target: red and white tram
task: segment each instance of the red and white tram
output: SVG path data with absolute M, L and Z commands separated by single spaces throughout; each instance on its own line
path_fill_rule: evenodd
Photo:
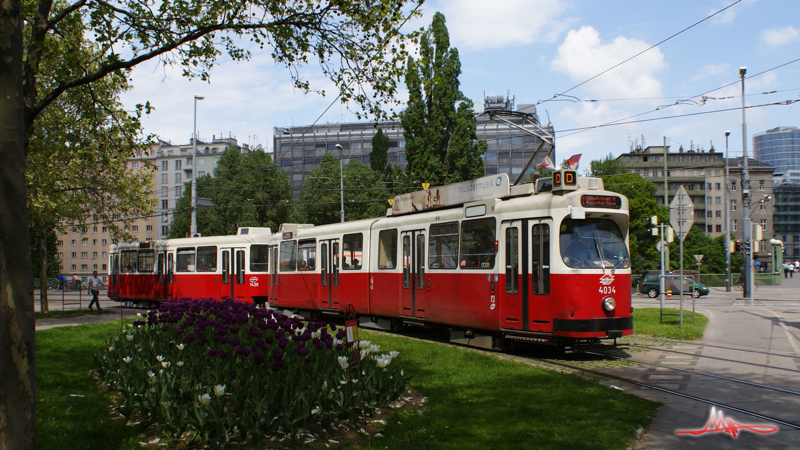
M 235 236 L 219 236 L 163 240 L 165 241 L 124 243 L 112 245 L 109 254 L 110 274 L 108 288 L 109 298 L 123 302 L 153 305 L 168 299 L 193 298 L 229 298 L 249 302 L 266 302 L 265 288 L 268 284 L 268 246 L 271 233 L 270 228 L 240 228 Z
M 257 247 L 261 258 L 267 243 L 269 256 L 257 276 L 257 286 L 243 286 L 244 295 L 228 295 L 215 280 L 225 274 L 216 266 L 202 283 L 199 256 L 203 247 L 214 247 L 217 260 L 225 258 L 219 252 L 234 246 L 226 241 L 243 236 L 170 240 L 163 244 L 166 298 L 224 296 L 251 301 L 267 301 L 272 308 L 315 314 L 341 314 L 352 304 L 363 326 L 392 329 L 402 324 L 450 328 L 451 341 L 490 348 L 500 347 L 505 339 L 540 342 L 568 346 L 632 334 L 631 275 L 628 248 L 628 201 L 623 195 L 603 190 L 602 179 L 578 177 L 574 171 L 566 170 L 532 184 L 510 186 L 507 175 L 501 174 L 395 197 L 386 217 L 319 226 L 284 223 L 276 234 L 264 233 L 248 245 Z M 180 261 L 197 256 L 197 270 Z M 252 258 L 253 250 L 247 246 L 242 258 Z M 239 274 L 237 266 L 231 266 L 228 273 Z M 188 284 L 182 276 L 198 280 Z M 116 268 L 112 249 L 112 272 Z M 136 283 L 153 290 L 148 283 Z

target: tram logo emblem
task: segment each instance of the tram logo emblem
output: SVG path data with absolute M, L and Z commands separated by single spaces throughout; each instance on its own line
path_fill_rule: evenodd
M 251 277 L 249 281 L 252 283 L 256 283 L 258 282 L 258 278 L 254 276 L 252 277 Z
M 599 281 L 601 285 L 605 285 L 606 286 L 611 284 L 614 280 L 614 275 L 604 274 L 600 279 Z

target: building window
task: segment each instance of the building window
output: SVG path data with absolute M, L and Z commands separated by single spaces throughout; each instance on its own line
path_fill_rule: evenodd
M 163 186 L 162 189 L 162 197 L 167 197 L 168 195 L 168 188 L 167 186 Z
M 71 252 L 71 256 L 73 259 L 77 257 L 76 255 L 78 254 L 75 252 Z
M 717 196 L 716 198 L 715 196 L 715 203 L 716 205 L 720 205 L 722 204 L 722 200 L 721 197 Z
M 107 239 L 102 239 L 101 241 L 103 246 L 107 245 Z
M 767 230 L 767 219 L 761 219 L 761 224 L 762 231 L 766 232 Z
M 759 183 L 759 189 L 760 191 L 764 191 L 765 189 L 765 182 L 764 180 L 760 180 Z
M 97 264 L 93 264 L 93 270 L 97 270 L 98 269 L 98 265 Z
M 62 245 L 63 247 L 63 240 L 58 240 L 57 242 L 57 246 L 61 247 Z
M 722 231 L 721 229 L 721 225 L 717 225 L 715 226 L 716 230 L 714 230 L 718 233 Z
M 732 231 L 734 232 L 738 231 L 738 220 L 734 219 L 732 222 Z
M 175 173 L 175 183 L 181 183 L 181 173 Z
M 721 190 L 721 183 L 715 183 L 715 187 L 717 191 Z
M 733 181 L 731 183 L 731 191 L 735 191 L 737 190 L 736 183 L 737 182 Z
M 138 225 L 133 225 L 132 227 L 132 231 L 134 232 L 138 232 Z
M 88 257 L 88 252 L 81 252 L 81 258 L 84 259 Z
M 722 218 L 722 212 L 721 210 L 717 210 L 715 213 L 716 217 L 718 218 Z
M 735 212 L 736 210 L 737 212 L 737 200 L 731 200 L 731 211 Z
M 162 236 L 166 236 L 168 233 L 168 226 L 162 226 L 161 228 L 161 232 Z
M 138 163 L 139 162 L 136 161 L 132 162 L 132 163 L 131 167 L 135 169 L 136 168 L 138 168 Z
M 82 264 L 81 266 L 81 270 L 86 271 L 88 271 L 88 264 Z
M 713 211 L 709 210 L 706 211 L 706 216 L 707 218 L 711 218 L 713 214 Z
M 88 238 L 83 238 L 81 242 L 83 247 L 88 245 Z
M 178 159 L 176 160 L 175 161 L 175 170 L 180 170 L 182 167 L 182 161 Z
M 146 231 L 150 232 L 154 230 L 153 229 L 152 225 L 146 225 Z
M 98 254 L 98 252 L 93 252 L 92 254 L 92 258 L 97 258 Z
M 163 184 L 167 184 L 168 182 L 168 174 L 166 173 L 162 173 L 161 176 L 161 183 Z
M 182 186 L 175 186 L 175 195 L 176 197 L 180 197 L 182 193 Z
M 205 171 L 198 171 L 198 177 L 201 177 L 205 175 Z
M 168 209 L 168 200 L 164 199 L 166 200 L 162 200 L 161 209 Z
M 762 202 L 759 202 L 760 206 L 759 205 L 760 210 L 765 210 L 767 209 L 766 205 L 766 201 Z
M 168 222 L 168 214 L 166 213 L 162 213 L 162 223 L 164 222 Z
M 166 171 L 168 170 L 168 161 L 166 160 L 162 161 L 161 162 L 161 170 Z
M 707 225 L 707 232 L 709 233 L 713 232 L 713 225 L 709 225 L 711 224 Z
M 712 183 L 707 183 L 707 190 L 711 191 L 712 189 Z

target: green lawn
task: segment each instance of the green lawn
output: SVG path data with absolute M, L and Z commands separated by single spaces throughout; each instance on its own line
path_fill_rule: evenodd
M 382 437 L 372 437 L 361 442 L 362 448 L 373 449 L 572 449 L 623 449 L 631 443 L 638 428 L 647 426 L 658 404 L 577 377 L 548 371 L 502 358 L 498 355 L 439 344 L 361 331 L 361 339 L 369 339 L 387 349 L 400 350 L 400 356 L 391 364 L 401 364 L 410 380 L 409 386 L 427 397 L 426 408 L 409 410 L 396 414 L 389 419 Z M 37 332 L 37 397 L 38 449 L 137 449 L 143 430 L 127 426 L 124 420 L 112 418 L 109 399 L 99 391 L 89 372 L 95 366 L 93 355 L 108 337 L 119 331 L 119 323 L 113 323 L 57 328 Z M 283 444 L 276 448 L 290 448 Z
M 680 322 L 680 317 L 679 310 L 670 308 L 664 308 L 663 323 L 661 320 L 659 308 L 637 308 L 633 311 L 634 327 L 634 333 L 639 334 L 682 340 L 694 340 L 702 338 L 706 326 L 708 322 L 708 318 L 695 312 L 694 319 L 694 323 L 692 323 L 692 311 L 684 309 L 683 324 L 683 328 L 679 328 Z

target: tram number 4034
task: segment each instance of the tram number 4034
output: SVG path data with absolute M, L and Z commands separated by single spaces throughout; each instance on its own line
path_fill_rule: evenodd
M 599 289 L 599 293 L 602 294 L 615 294 L 615 287 L 613 286 L 601 286 Z

